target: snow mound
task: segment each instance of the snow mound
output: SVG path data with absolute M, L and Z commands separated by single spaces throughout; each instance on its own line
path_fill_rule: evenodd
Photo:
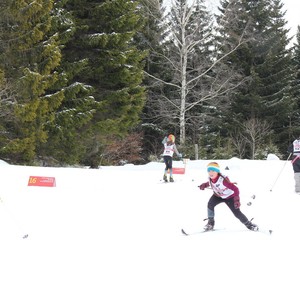
M 7 166 L 10 165 L 6 162 L 2 160 L 0 160 L 0 166 Z
M 268 154 L 267 159 L 268 160 L 278 160 L 279 162 L 280 158 L 274 154 Z

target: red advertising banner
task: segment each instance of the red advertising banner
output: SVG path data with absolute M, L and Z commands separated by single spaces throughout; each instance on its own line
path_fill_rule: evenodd
M 185 168 L 183 168 L 173 167 L 172 169 L 172 173 L 175 174 L 185 174 Z M 168 172 L 169 174 L 169 169 Z
M 55 177 L 49 177 L 35 176 L 31 176 L 29 177 L 28 186 L 36 186 L 51 187 L 55 187 L 56 185 Z
M 173 169 L 173 174 L 185 174 L 185 168 L 175 168 L 177 167 L 171 169 Z

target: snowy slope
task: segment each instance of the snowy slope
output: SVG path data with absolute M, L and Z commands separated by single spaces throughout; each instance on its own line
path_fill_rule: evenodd
M 216 207 L 216 227 L 223 230 L 183 237 L 181 227 L 190 232 L 201 230 L 205 222 L 207 202 L 211 194 L 210 190 L 201 191 L 196 187 L 207 179 L 206 166 L 209 161 L 188 161 L 186 175 L 175 175 L 175 183 L 165 183 L 161 181 L 164 167 L 163 163 L 152 163 L 141 166 L 103 167 L 98 170 L 74 168 L 46 168 L 13 166 L 1 163 L 0 244 L 0 299 L 7 300 L 29 299 L 34 300 L 103 300 L 127 299 L 134 300 L 193 300 L 208 299 L 212 300 L 263 299 L 299 299 L 298 277 L 300 248 L 297 237 L 299 228 L 300 196 L 294 193 L 294 181 L 291 163 L 274 159 L 263 161 L 241 160 L 235 158 L 228 160 L 218 160 L 223 172 L 229 175 L 230 179 L 237 182 L 241 192 L 241 210 L 262 228 L 274 230 L 272 235 L 248 231 L 231 213 L 224 204 Z M 27 187 L 29 176 L 51 176 L 56 178 L 56 187 Z M 174 162 L 174 167 L 183 167 L 182 162 Z M 22 239 L 25 233 L 30 235 L 27 239 Z

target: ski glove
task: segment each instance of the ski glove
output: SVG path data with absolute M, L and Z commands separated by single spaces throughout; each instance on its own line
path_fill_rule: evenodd
M 240 206 L 240 197 L 238 196 L 234 196 L 233 200 L 234 198 L 234 205 L 235 209 L 238 209 Z
M 205 183 L 203 183 L 199 186 L 200 190 L 203 190 L 209 186 L 209 183 L 207 182 Z

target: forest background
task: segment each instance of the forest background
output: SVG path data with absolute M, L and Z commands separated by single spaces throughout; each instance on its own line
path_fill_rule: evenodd
M 185 157 L 192 159 L 225 159 L 235 156 L 240 158 L 263 159 L 271 152 L 282 158 L 287 156 L 287 147 L 293 139 L 300 136 L 300 27 L 292 46 L 283 3 L 279 0 L 221 0 L 216 14 L 208 9 L 204 0 L 173 0 L 167 10 L 162 0 L 34 0 L 1 0 L 0 8 L 0 158 L 11 163 L 50 166 L 60 166 L 82 164 L 95 168 L 101 165 L 129 163 L 143 163 L 159 159 L 162 151 L 161 139 L 169 133 L 175 134 L 178 147 Z

